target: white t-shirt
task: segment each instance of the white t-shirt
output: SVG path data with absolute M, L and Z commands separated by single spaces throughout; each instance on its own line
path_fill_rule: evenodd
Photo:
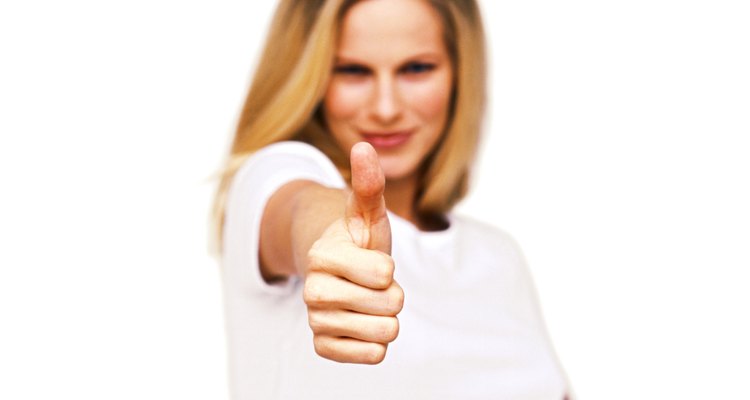
M 227 200 L 224 232 L 223 271 L 229 347 L 231 393 L 233 399 L 526 399 L 562 400 L 565 395 L 566 381 L 547 337 L 530 278 L 522 256 L 513 240 L 501 231 L 466 218 L 449 215 L 450 226 L 446 231 L 424 232 L 390 212 L 396 279 L 405 292 L 404 308 L 399 315 L 400 331 L 398 338 L 389 345 L 385 360 L 377 365 L 341 364 L 322 358 L 315 353 L 299 278 L 292 278 L 281 284 L 269 285 L 259 276 L 258 245 L 261 217 L 267 200 L 280 187 L 293 180 L 311 180 L 330 187 L 345 188 L 346 184 L 330 160 L 314 147 L 298 142 L 282 142 L 264 148 L 248 159 L 234 177 Z

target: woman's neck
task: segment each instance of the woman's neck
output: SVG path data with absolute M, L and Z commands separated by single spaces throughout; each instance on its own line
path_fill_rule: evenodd
M 417 176 L 396 180 L 387 180 L 384 195 L 386 201 L 386 205 L 389 210 L 400 217 L 410 222 L 420 230 L 427 231 L 435 231 L 447 229 L 449 224 L 442 215 L 421 215 L 417 212 L 415 199 L 417 194 Z
M 395 180 L 387 180 L 385 187 L 385 191 L 384 196 L 386 201 L 386 205 L 389 210 L 400 217 L 411 222 L 416 226 L 419 226 L 418 216 L 416 212 L 415 201 L 417 185 L 417 181 L 416 176 Z

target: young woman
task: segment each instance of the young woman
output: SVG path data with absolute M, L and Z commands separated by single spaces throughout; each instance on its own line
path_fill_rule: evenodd
M 482 26 L 477 4 L 471 0 L 282 0 L 242 113 L 225 174 L 217 195 L 216 214 L 220 225 L 228 326 L 232 394 L 235 399 L 406 399 L 467 398 L 563 399 L 567 390 L 564 376 L 547 338 L 523 258 L 512 239 L 496 229 L 449 213 L 466 192 L 470 167 L 476 150 L 484 105 L 485 63 Z

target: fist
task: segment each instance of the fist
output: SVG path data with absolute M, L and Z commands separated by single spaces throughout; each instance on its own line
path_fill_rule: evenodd
M 359 143 L 351 149 L 352 191 L 348 200 L 344 216 L 330 225 L 312 246 L 308 254 L 303 296 L 308 309 L 308 320 L 313 333 L 316 353 L 325 358 L 340 362 L 378 364 L 384 359 L 388 344 L 397 338 L 399 330 L 397 315 L 403 307 L 404 295 L 403 291 L 393 278 L 395 265 L 391 256 L 391 233 L 384 200 L 385 179 L 374 149 L 368 143 Z

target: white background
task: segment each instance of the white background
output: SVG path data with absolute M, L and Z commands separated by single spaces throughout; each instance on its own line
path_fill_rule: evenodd
M 750 312 L 750 76 L 750 14 L 744 1 L 487 1 L 482 1 L 492 54 L 492 100 L 486 138 L 472 196 L 458 209 L 509 230 L 522 244 L 537 283 L 551 334 L 580 399 L 750 399 Z M 254 1 L 147 1 L 114 2 L 76 1 L 3 1 L 0 8 L 0 399 L 226 399 L 224 334 L 218 265 L 207 253 L 209 206 L 215 183 L 211 180 L 225 153 L 273 5 Z

